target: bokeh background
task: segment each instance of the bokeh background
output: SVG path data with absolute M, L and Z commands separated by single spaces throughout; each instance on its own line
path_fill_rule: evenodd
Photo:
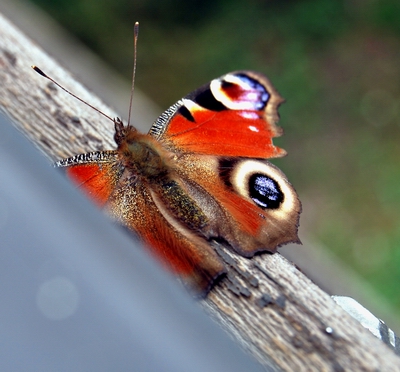
M 84 0 L 32 0 L 129 80 L 131 76 L 133 50 L 132 46 L 133 24 L 138 20 L 141 25 L 139 41 L 137 87 L 154 100 L 160 107 L 165 108 L 190 91 L 213 78 L 235 69 L 256 69 L 268 75 L 287 102 L 280 108 L 281 122 L 286 135 L 274 141 L 290 153 L 286 158 L 274 161 L 287 175 L 298 191 L 304 206 L 300 232 L 334 254 L 355 270 L 398 311 L 400 307 L 400 71 L 400 2 L 396 0 L 245 0 L 198 0 L 190 1 L 168 0 L 114 0 L 110 1 Z

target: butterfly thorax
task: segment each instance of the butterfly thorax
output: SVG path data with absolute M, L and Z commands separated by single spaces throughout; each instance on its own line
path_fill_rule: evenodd
M 169 178 L 169 176 L 173 171 L 174 167 L 171 154 L 161 146 L 161 144 L 150 136 L 140 133 L 135 129 L 131 127 L 128 127 L 125 135 L 120 141 L 118 145 L 118 152 L 121 161 L 126 169 L 128 169 L 138 176 L 151 181 Z

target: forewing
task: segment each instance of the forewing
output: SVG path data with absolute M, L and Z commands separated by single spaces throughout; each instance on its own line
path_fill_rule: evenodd
M 104 206 L 115 188 L 123 172 L 124 168 L 118 159 L 118 155 L 116 151 L 98 151 L 89 153 L 77 155 L 57 162 L 55 165 L 64 169 L 67 176 L 93 201 L 100 206 Z
M 150 134 L 163 143 L 165 147 L 177 152 L 224 156 L 236 156 L 254 158 L 268 158 L 284 156 L 285 151 L 273 145 L 272 138 L 282 135 L 282 129 L 275 125 L 279 118 L 277 108 L 283 100 L 266 77 L 257 73 L 246 71 L 240 71 L 225 75 L 193 92 L 172 106 L 159 117 L 150 130 Z

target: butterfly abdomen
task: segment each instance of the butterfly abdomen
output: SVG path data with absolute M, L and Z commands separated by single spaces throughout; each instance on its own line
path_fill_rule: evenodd
M 209 220 L 197 203 L 193 200 L 177 181 L 173 180 L 169 180 L 168 182 L 163 182 L 156 190 L 166 206 L 179 221 L 192 230 L 199 231 L 207 225 Z

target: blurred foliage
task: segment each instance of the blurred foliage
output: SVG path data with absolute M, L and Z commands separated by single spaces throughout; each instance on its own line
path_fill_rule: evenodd
M 276 161 L 298 190 L 304 205 L 301 229 L 322 242 L 360 273 L 400 310 L 400 293 L 397 286 L 400 279 L 400 132 L 400 2 L 396 0 L 268 0 L 195 0 L 191 1 L 169 0 L 117 0 L 100 2 L 96 0 L 34 0 L 38 4 L 118 70 L 130 78 L 132 65 L 132 31 L 135 20 L 141 21 L 137 83 L 139 88 L 165 108 L 188 92 L 212 78 L 235 69 L 251 69 L 265 72 L 288 102 L 281 109 L 281 123 L 287 134 L 275 141 L 290 152 L 287 158 Z

